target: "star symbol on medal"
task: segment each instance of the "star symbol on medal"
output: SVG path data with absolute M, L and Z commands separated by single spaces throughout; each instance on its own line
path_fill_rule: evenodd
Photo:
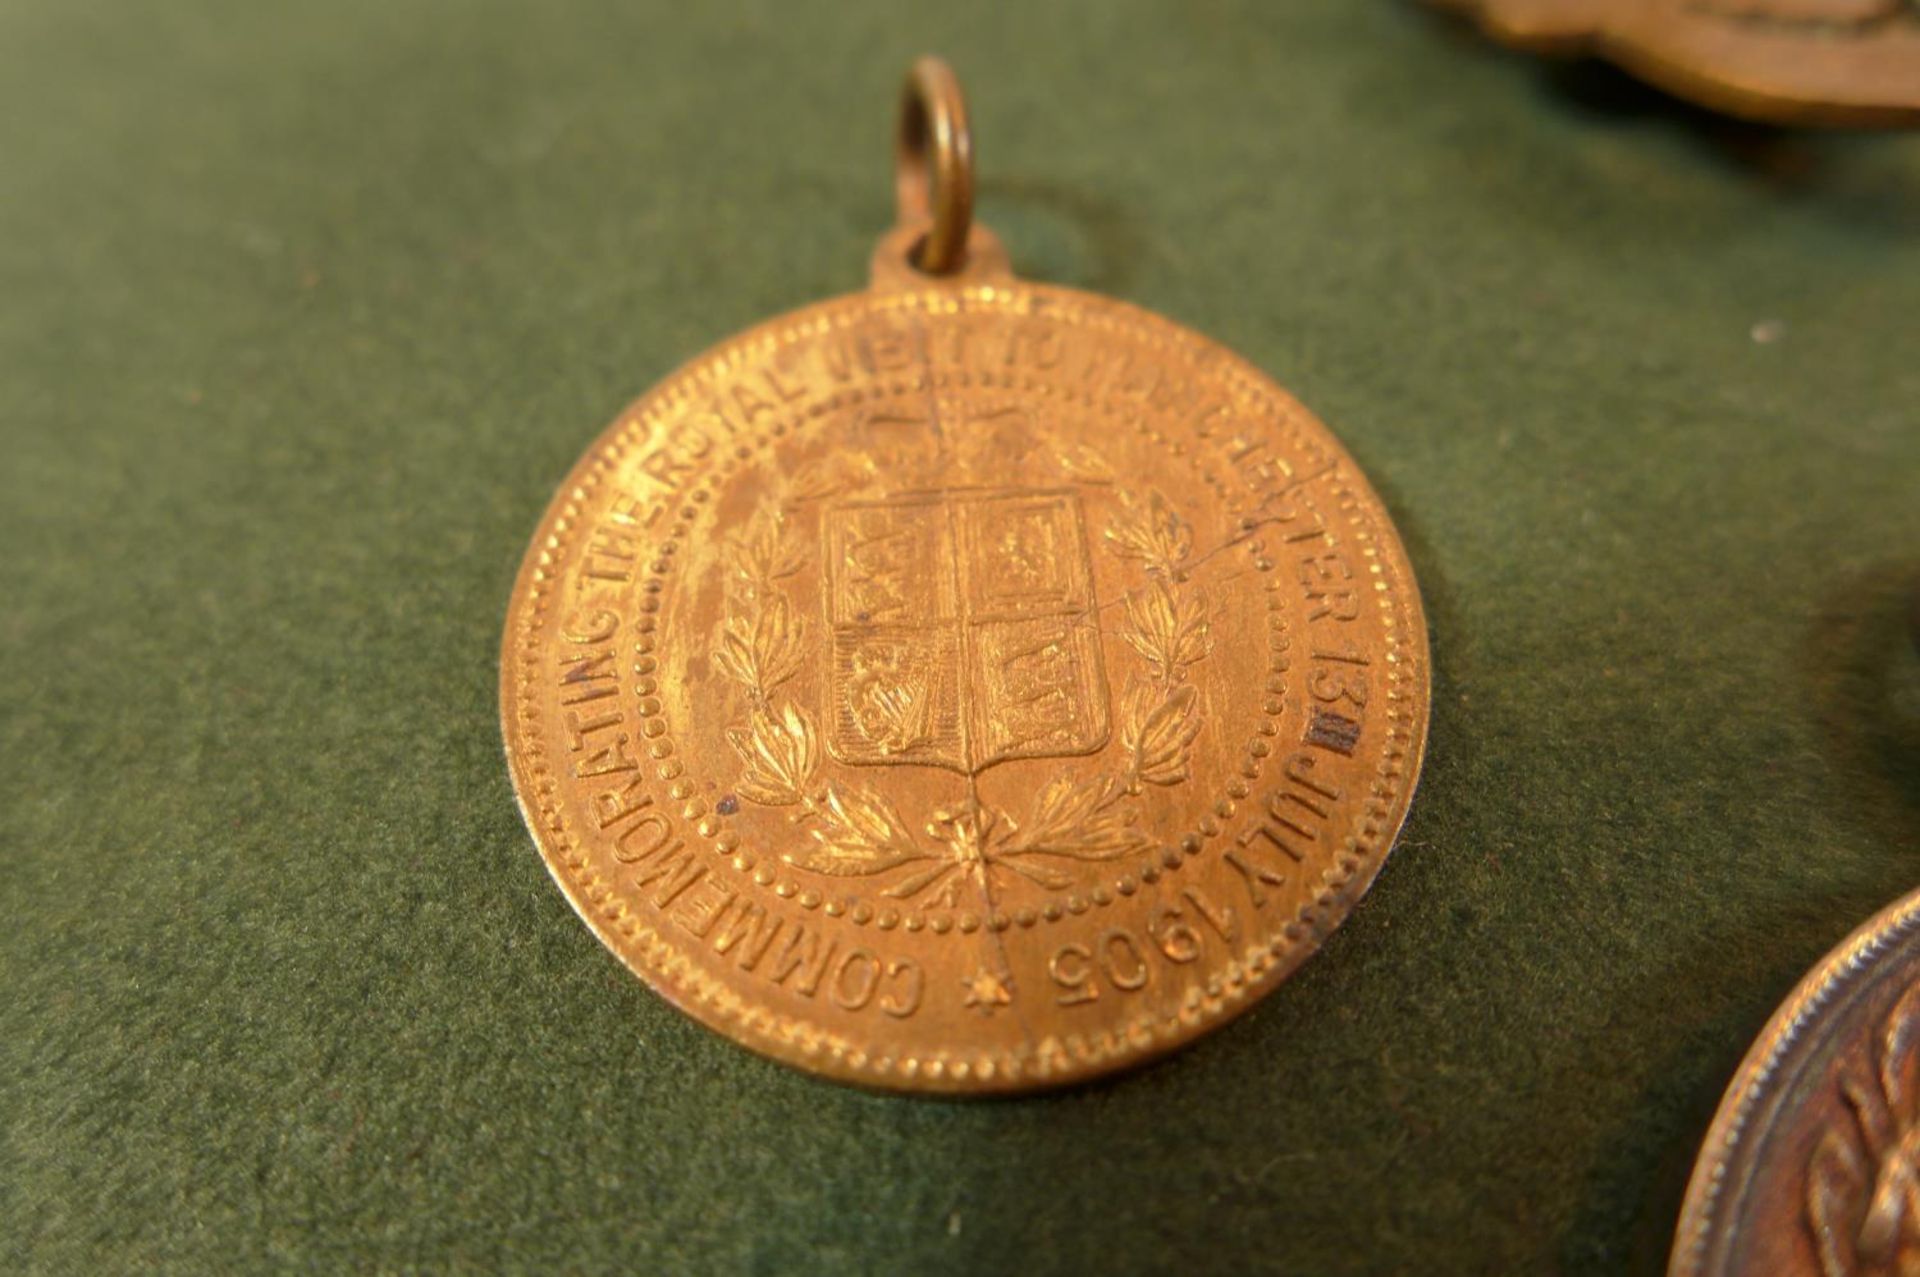
M 975 1009 L 984 1015 L 991 1015 L 997 1008 L 1011 1004 L 1011 993 L 1006 982 L 995 972 L 982 968 L 974 974 L 961 980 L 964 991 L 964 1005 Z

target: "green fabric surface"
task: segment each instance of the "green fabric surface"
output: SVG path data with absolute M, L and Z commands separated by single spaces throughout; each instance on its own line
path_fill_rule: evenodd
M 1746 1044 L 1805 967 L 1875 908 L 1920 881 L 1920 667 L 1901 626 L 1920 541 L 1920 138 L 1786 135 L 1719 123 L 1593 69 L 1545 69 L 1403 3 L 1333 0 L 1035 5 L 231 2 L 112 6 L 23 0 L 0 9 L 0 430 L 0 1269 L 34 1271 L 486 1268 L 759 1273 L 1609 1273 L 1659 1270 L 1698 1140 Z M 985 214 L 1025 275 L 1109 292 L 1201 329 L 1273 372 L 1342 436 L 1384 494 L 1409 544 L 1431 619 L 1436 691 L 1429 763 L 1400 850 L 1326 950 L 1245 1019 L 1148 1071 L 1044 1099 L 958 1104 L 876 1097 L 813 1080 L 732 1047 L 667 1007 L 604 952 L 550 882 L 513 805 L 496 723 L 497 640 L 512 575 L 552 486 L 622 404 L 697 350 L 771 314 L 863 285 L 869 248 L 891 218 L 887 143 L 897 76 L 921 50 L 947 53 L 972 91 Z

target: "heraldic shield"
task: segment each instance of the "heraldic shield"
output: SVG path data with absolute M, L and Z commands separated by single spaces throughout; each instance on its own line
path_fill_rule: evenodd
M 1081 501 L 1072 489 L 1000 489 L 948 491 L 837 505 L 827 512 L 824 525 L 826 611 L 832 635 L 827 746 L 837 760 L 854 765 L 920 764 L 973 774 L 1004 760 L 1086 754 L 1104 746 L 1109 732 L 1108 690 L 1102 666 L 1096 602 Z

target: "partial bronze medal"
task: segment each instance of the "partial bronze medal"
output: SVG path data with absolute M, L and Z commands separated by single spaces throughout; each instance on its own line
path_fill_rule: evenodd
M 1721 1104 L 1696 1166 L 1680 1222 L 1670 1269 L 1672 1277 L 1904 1277 L 1920 1272 L 1920 891 L 1879 913 L 1825 958 L 1780 1007 L 1745 1059 Z
M 1849 126 L 1920 125 L 1920 0 L 1430 0 L 1438 5 L 1472 14 L 1487 32 L 1511 46 L 1548 54 L 1590 54 L 1607 59 L 1674 94 L 1728 114 L 1777 123 Z
M 1167 320 L 1110 299 L 1014 279 L 995 239 L 970 221 L 972 160 L 961 97 L 944 65 L 927 59 L 908 81 L 899 152 L 901 224 L 878 245 L 868 291 L 810 306 L 730 339 L 687 365 L 622 413 L 573 471 L 543 520 L 518 579 L 507 620 L 501 694 L 509 763 L 527 821 L 557 882 L 602 941 L 663 996 L 714 1029 L 775 1058 L 845 1081 L 902 1090 L 988 1093 L 1057 1085 L 1131 1065 L 1179 1046 L 1251 1005 L 1310 955 L 1371 883 L 1402 824 L 1419 770 L 1430 704 L 1426 631 L 1410 567 L 1381 502 L 1321 422 L 1245 360 Z

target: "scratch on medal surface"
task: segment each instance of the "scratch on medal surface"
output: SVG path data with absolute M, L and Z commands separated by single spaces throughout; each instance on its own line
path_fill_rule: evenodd
M 1239 531 L 1212 548 L 1179 564 L 1177 571 L 1182 576 L 1189 576 L 1220 555 L 1247 542 L 1261 529 L 1287 522 L 1285 517 L 1271 515 L 1262 517 L 1247 517 L 1242 519 Z M 1334 461 L 1309 474 L 1299 477 L 1264 497 L 1256 509 L 1267 505 L 1275 498 L 1335 473 L 1340 467 L 1340 462 Z M 1125 603 L 1125 593 L 1118 597 L 1102 601 L 1096 609 L 1100 614 Z M 1245 573 L 1234 573 L 1221 580 L 1231 580 Z
M 990 871 L 982 865 L 978 885 L 984 917 L 984 934 L 991 939 L 992 950 L 998 961 L 998 968 L 1010 997 L 1009 1005 L 1029 1059 L 1037 1053 L 1037 1043 L 1016 983 L 1006 941 L 1006 933 L 993 927 L 996 910 L 990 879 Z M 931 345 L 925 328 L 924 315 L 916 314 L 914 328 L 918 339 L 915 343 L 925 386 L 926 409 L 939 453 L 944 457 L 947 446 L 933 374 Z M 978 772 L 968 776 L 969 791 L 977 803 Z M 957 1215 L 953 1234 L 957 1235 Z

